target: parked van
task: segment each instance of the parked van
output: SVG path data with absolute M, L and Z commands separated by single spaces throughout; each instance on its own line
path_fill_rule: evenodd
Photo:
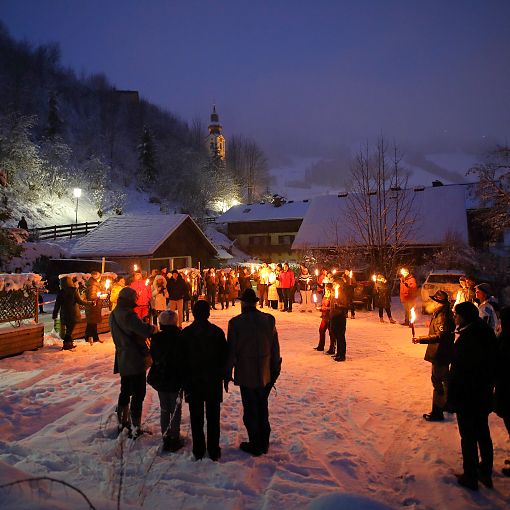
M 46 287 L 50 293 L 56 293 L 59 288 L 59 274 L 78 273 L 89 273 L 93 271 L 97 271 L 101 272 L 102 266 L 102 260 L 73 259 L 49 259 L 45 271 Z M 107 260 L 105 263 L 105 272 L 113 272 L 119 275 L 125 274 L 125 270 L 116 262 Z
M 422 312 L 424 314 L 432 313 L 434 302 L 429 298 L 438 290 L 442 290 L 448 293 L 450 301 L 455 301 L 457 292 L 460 288 L 459 280 L 461 276 L 465 276 L 465 272 L 458 270 L 433 270 L 428 275 L 424 283 L 421 288 Z

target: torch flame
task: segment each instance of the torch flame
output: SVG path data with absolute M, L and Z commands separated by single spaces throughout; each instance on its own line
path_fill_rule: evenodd
M 335 287 L 335 299 L 338 299 L 339 295 L 339 287 L 337 284 Z
M 105 289 L 108 290 L 110 286 L 111 282 L 110 279 L 107 279 L 105 282 Z
M 372 281 L 375 282 L 376 282 L 377 276 L 376 278 L 376 274 L 373 274 L 372 277 Z
M 315 271 L 315 276 L 318 276 L 319 275 L 319 271 L 317 268 Z
M 255 272 L 255 268 L 253 263 L 251 266 L 251 274 L 254 274 Z
M 333 268 L 332 273 L 334 276 L 337 272 L 337 270 L 335 269 L 334 270 Z
M 317 303 L 317 295 L 315 294 L 313 294 L 313 302 L 316 303 Z
M 402 268 L 400 271 L 400 273 L 403 277 L 405 272 L 406 272 L 406 268 Z
M 414 324 L 415 320 L 416 320 L 416 316 L 415 309 L 413 306 L 410 311 L 410 323 L 413 324 Z
M 349 277 L 351 280 L 353 276 L 353 272 L 351 269 L 349 273 Z
M 97 293 L 97 298 L 100 298 L 101 294 L 101 293 L 99 290 Z
M 149 278 L 147 278 L 145 282 L 145 285 L 148 286 L 150 282 Z
M 138 268 L 137 264 L 134 264 L 133 266 L 133 270 L 136 271 L 138 270 Z

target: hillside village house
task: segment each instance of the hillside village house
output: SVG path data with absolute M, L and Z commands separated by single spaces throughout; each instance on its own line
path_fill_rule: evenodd
M 270 203 L 243 204 L 237 205 L 231 208 L 217 219 L 217 223 L 227 224 L 227 234 L 230 239 L 235 241 L 236 246 L 253 257 L 269 262 L 296 261 L 297 254 L 291 251 L 292 244 L 309 206 L 309 200 L 297 201 L 292 200 L 277 206 Z
M 415 260 L 419 260 L 423 255 L 441 247 L 448 236 L 453 236 L 460 241 L 473 246 L 482 246 L 487 244 L 475 220 L 479 206 L 473 194 L 473 185 L 466 184 L 454 185 L 445 185 L 435 183 L 433 187 L 422 187 L 391 192 L 412 194 L 412 209 L 409 217 L 414 219 L 414 223 L 406 243 Z M 292 250 L 330 250 L 340 246 L 361 245 L 361 237 L 349 223 L 349 193 L 341 193 L 318 197 L 313 199 L 292 245 Z
M 133 270 L 135 264 L 144 271 L 149 271 L 164 266 L 170 269 L 178 269 L 186 267 L 206 267 L 216 264 L 217 250 L 190 216 L 183 214 L 164 215 L 120 216 L 110 217 L 90 233 L 78 241 L 72 251 L 72 256 L 78 258 L 99 258 L 104 257 L 117 262 L 129 272 Z

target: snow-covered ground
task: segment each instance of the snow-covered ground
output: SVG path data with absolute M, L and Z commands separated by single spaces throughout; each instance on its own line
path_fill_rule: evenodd
M 426 423 L 420 416 L 429 410 L 431 397 L 430 366 L 423 358 L 425 346 L 412 345 L 410 329 L 398 325 L 380 324 L 375 313 L 360 312 L 347 325 L 348 354 L 346 363 L 335 363 L 330 357 L 311 349 L 317 342 L 318 314 L 299 313 L 297 305 L 293 314 L 275 312 L 283 357 L 283 372 L 270 399 L 272 434 L 270 452 L 255 459 L 237 449 L 240 442 L 246 439 L 238 388 L 232 386 L 222 405 L 222 459 L 217 464 L 207 459 L 195 463 L 192 458 L 190 442 L 177 454 L 161 454 L 160 448 L 157 395 L 149 386 L 144 408 L 145 427 L 154 432 L 135 441 L 114 439 L 111 416 L 118 393 L 120 379 L 112 373 L 114 349 L 110 336 L 104 334 L 105 343 L 92 346 L 79 341 L 76 352 L 61 351 L 59 344 L 0 361 L 0 484 L 30 476 L 48 476 L 69 482 L 84 492 L 98 509 L 116 509 L 122 458 L 124 466 L 121 508 L 172 509 L 176 508 L 217 510 L 260 509 L 368 509 L 399 508 L 464 510 L 509 508 L 510 481 L 499 473 L 505 459 L 510 457 L 508 437 L 501 420 L 492 414 L 490 421 L 495 449 L 495 489 L 473 493 L 458 486 L 453 473 L 461 471 L 460 441 L 454 416 L 449 414 L 445 423 Z M 24 509 L 89 508 L 79 494 L 46 482 L 0 490 L 2 509 Z M 225 329 L 229 318 L 240 310 L 238 306 L 225 311 L 213 311 L 212 321 Z M 185 405 L 181 432 L 190 439 L 189 414 Z M 424 318 L 420 321 L 416 333 L 425 334 Z

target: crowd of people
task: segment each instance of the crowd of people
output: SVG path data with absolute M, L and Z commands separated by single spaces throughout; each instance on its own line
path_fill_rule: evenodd
M 243 406 L 243 419 L 249 439 L 239 444 L 240 449 L 256 457 L 268 452 L 270 433 L 268 402 L 269 394 L 280 373 L 282 361 L 274 316 L 256 310 L 257 297 L 252 289 L 246 289 L 241 296 L 241 313 L 229 321 L 227 337 L 223 330 L 209 321 L 210 305 L 206 300 L 198 300 L 193 306 L 193 322 L 182 330 L 178 325 L 178 311 L 165 309 L 159 316 L 159 333 L 155 326 L 141 319 L 135 310 L 137 306 L 137 290 L 127 286 L 119 292 L 117 304 L 110 316 L 110 325 L 115 348 L 115 361 L 114 372 L 120 373 L 121 385 L 117 408 L 119 432 L 124 431 L 135 439 L 142 433 L 141 424 L 142 408 L 146 390 L 146 381 L 157 390 L 160 402 L 160 422 L 164 450 L 175 452 L 183 446 L 180 436 L 181 408 L 183 395 L 189 406 L 194 458 L 198 460 L 207 455 L 213 461 L 220 459 L 220 408 L 224 391 L 228 392 L 230 381 L 240 387 Z M 207 424 L 204 435 L 204 411 Z M 146 380 L 146 369 L 150 369 Z
M 493 488 L 492 474 L 494 454 L 488 419 L 491 412 L 495 411 L 503 420 L 510 436 L 510 308 L 499 309 L 493 299 L 490 287 L 485 282 L 477 285 L 470 278 L 462 277 L 455 301 L 451 303 L 447 292 L 439 290 L 430 298 L 436 303 L 430 322 L 428 335 L 413 338 L 413 343 L 427 345 L 424 359 L 431 363 L 431 380 L 433 388 L 431 411 L 422 415 L 428 422 L 444 422 L 444 412 L 456 413 L 463 459 L 463 472 L 457 476 L 459 484 L 472 490 L 478 490 L 479 481 L 488 488 Z M 505 476 L 510 476 L 510 467 L 505 467 L 501 470 Z
M 269 393 L 280 372 L 281 361 L 274 315 L 261 312 L 256 307 L 290 313 L 298 300 L 300 313 L 320 311 L 319 340 L 315 350 L 331 355 L 335 361 L 346 361 L 346 329 L 348 317 L 355 318 L 353 272 L 317 270 L 313 274 L 302 264 L 297 275 L 287 264 L 262 264 L 256 268 L 248 266 L 235 270 L 173 271 L 155 270 L 145 279 L 140 271 L 135 271 L 129 283 L 121 276 L 114 282 L 110 294 L 111 307 L 110 326 L 116 348 L 115 369 L 122 377 L 117 409 L 120 430 L 127 429 L 135 436 L 140 433 L 142 409 L 150 358 L 152 362 L 147 381 L 158 391 L 161 410 L 161 428 L 165 450 L 176 451 L 182 446 L 179 432 L 182 398 L 189 403 L 194 455 L 198 460 L 206 454 L 215 461 L 220 457 L 220 403 L 231 379 L 241 387 L 244 421 L 250 439 L 239 446 L 252 455 L 267 453 L 270 430 L 267 405 Z M 456 412 L 465 470 L 458 478 L 460 485 L 476 490 L 479 482 L 492 488 L 493 449 L 488 422 L 489 413 L 496 410 L 510 434 L 510 316 L 508 308 L 499 309 L 488 284 L 461 276 L 454 301 L 443 289 L 429 297 L 435 304 L 427 335 L 413 337 L 414 343 L 427 345 L 425 360 L 431 363 L 432 401 L 431 410 L 422 416 L 428 422 L 443 422 L 445 413 Z M 97 326 L 101 316 L 101 305 L 98 301 L 100 274 L 93 271 L 82 296 L 70 277 L 62 278 L 53 316 L 60 312 L 65 350 L 72 347 L 72 331 L 80 316 L 79 305 L 85 306 L 87 323 L 86 335 L 91 342 L 98 341 Z M 383 273 L 374 273 L 368 306 L 377 308 L 380 322 L 385 322 L 384 311 L 390 324 L 395 324 L 391 309 L 392 287 Z M 402 325 L 411 326 L 418 296 L 417 280 L 408 268 L 400 270 L 399 295 L 404 311 Z M 227 338 L 221 329 L 209 322 L 210 309 L 234 307 L 239 298 L 242 313 L 230 320 Z M 193 310 L 193 322 L 183 330 L 183 323 L 189 321 L 189 308 Z M 204 411 L 207 422 L 207 438 L 203 433 Z M 504 467 L 503 473 L 510 477 L 510 467 Z M 329 336 L 329 346 L 326 350 L 326 332 Z

